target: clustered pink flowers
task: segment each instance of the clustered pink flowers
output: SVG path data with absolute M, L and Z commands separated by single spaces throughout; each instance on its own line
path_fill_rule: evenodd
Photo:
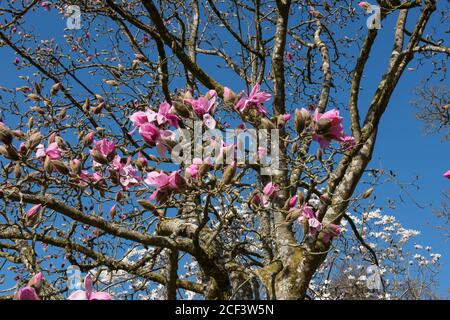
M 173 139 L 174 133 L 171 131 L 166 129 L 168 125 L 171 125 L 178 129 L 179 117 L 175 114 L 172 106 L 168 103 L 164 101 L 159 107 L 158 113 L 151 110 L 135 112 L 130 118 L 135 127 L 131 133 L 132 133 L 138 128 L 140 134 L 145 142 L 150 146 L 156 146 L 159 155 L 164 156 L 167 151 L 166 142 Z
M 67 299 L 70 300 L 112 300 L 111 296 L 106 292 L 93 292 L 93 282 L 92 277 L 88 274 L 85 278 L 83 283 L 85 290 L 78 290 L 71 294 Z M 15 300 L 40 300 L 39 292 L 42 287 L 43 281 L 43 276 L 41 272 L 35 274 L 25 287 L 20 288 L 15 295 Z
M 329 224 L 325 226 L 318 220 L 319 214 L 319 209 L 315 212 L 309 205 L 303 204 L 301 208 L 301 214 L 297 221 L 299 223 L 308 227 L 308 233 L 313 236 L 317 234 L 322 231 L 323 235 L 322 239 L 325 243 L 329 243 L 332 239 L 340 234 L 340 226 L 333 224 Z

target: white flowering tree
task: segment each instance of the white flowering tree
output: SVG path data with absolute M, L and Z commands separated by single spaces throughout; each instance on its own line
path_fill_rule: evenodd
M 368 172 L 380 123 L 404 71 L 417 55 L 436 64 L 450 53 L 450 49 L 429 34 L 438 9 L 434 0 L 360 2 L 348 1 L 226 1 L 204 0 L 174 1 L 9 1 L 0 8 L 0 49 L 16 54 L 13 62 L 22 85 L 2 89 L 0 136 L 1 144 L 0 265 L 3 297 L 21 299 L 236 299 L 429 298 L 439 254 L 420 244 L 410 250 L 406 243 L 419 232 L 403 228 L 394 217 L 375 209 L 374 188 L 354 194 L 362 180 L 378 174 L 376 168 Z M 370 54 L 382 40 L 376 27 L 386 19 L 393 19 L 391 55 L 368 106 L 359 107 L 362 78 L 371 76 Z M 63 40 L 42 38 L 36 32 L 35 14 L 42 19 L 68 19 Z M 366 28 L 364 12 L 374 12 Z

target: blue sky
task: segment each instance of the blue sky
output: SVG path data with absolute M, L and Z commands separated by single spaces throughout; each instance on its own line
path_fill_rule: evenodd
M 400 188 L 393 184 L 385 184 L 377 188 L 376 192 L 378 200 L 384 205 L 388 197 L 396 199 L 396 209 L 390 212 L 382 212 L 394 215 L 405 227 L 420 230 L 421 234 L 416 241 L 421 244 L 433 246 L 433 251 L 443 254 L 439 276 L 439 293 L 446 298 L 450 284 L 450 256 L 448 248 L 449 242 L 436 227 L 444 222 L 433 215 L 432 210 L 440 206 L 442 199 L 442 191 L 450 189 L 450 180 L 444 179 L 441 175 L 450 168 L 450 150 L 448 142 L 442 142 L 441 136 L 435 135 L 425 135 L 423 131 L 423 124 L 415 119 L 415 110 L 411 105 L 410 101 L 416 98 L 415 93 L 417 87 L 421 85 L 421 80 L 428 76 L 430 69 L 429 62 L 425 67 L 412 71 L 406 71 L 393 95 L 388 108 L 381 122 L 376 149 L 370 167 L 375 168 L 381 166 L 386 170 L 393 170 L 397 175 L 397 179 L 402 182 L 409 182 L 419 176 L 420 191 L 413 188 L 408 189 L 412 197 L 425 208 L 421 209 L 412 202 L 406 195 L 402 193 L 403 202 L 399 200 Z M 390 33 L 393 21 L 392 17 L 383 22 L 383 29 L 369 61 L 368 70 L 371 75 L 363 80 L 363 89 L 360 99 L 361 112 L 364 113 L 383 71 L 391 50 L 392 37 Z M 42 10 L 37 14 L 32 14 L 27 21 L 28 25 L 34 25 L 43 39 L 55 38 L 56 42 L 63 44 L 65 20 L 54 12 L 48 13 Z M 17 78 L 23 72 L 18 72 L 12 63 L 15 55 L 9 48 L 3 47 L 0 51 L 1 70 L 0 75 L 0 86 L 13 88 L 24 83 Z M 222 83 L 233 83 L 233 79 L 221 70 L 214 70 L 213 74 L 217 75 Z M 345 102 L 348 97 L 348 93 L 344 92 L 337 98 Z M 367 31 L 363 27 L 358 33 L 362 35 Z M 364 18 L 359 21 L 364 27 Z M 364 185 L 357 192 L 364 191 Z M 438 23 L 435 16 L 434 25 Z M 411 67 L 417 67 L 414 62 Z

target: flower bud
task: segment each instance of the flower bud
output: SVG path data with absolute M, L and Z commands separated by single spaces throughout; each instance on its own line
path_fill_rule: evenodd
M 101 153 L 98 150 L 94 149 L 93 148 L 90 153 L 93 159 L 97 162 L 101 164 L 108 164 L 109 162 L 109 160 Z
M 225 169 L 223 174 L 222 185 L 227 185 L 231 183 L 235 175 L 236 171 L 236 163 L 234 162 Z
M 149 201 L 141 199 L 137 200 L 137 203 L 145 209 L 154 212 L 152 211 L 156 211 L 156 207 Z
M 26 218 L 29 220 L 31 220 L 35 218 L 40 212 L 42 206 L 41 204 L 37 204 L 29 209 L 26 214 Z
M 17 162 L 14 168 L 14 176 L 16 180 L 20 179 L 21 175 L 21 167 L 20 162 Z
M 190 112 L 188 108 L 182 103 L 178 101 L 174 101 L 172 105 L 175 111 L 180 117 L 185 118 L 189 118 L 190 116 Z
M 295 209 L 291 209 L 288 213 L 285 219 L 286 222 L 290 222 L 296 220 L 300 217 L 302 213 L 302 209 L 297 208 Z
M 236 103 L 237 97 L 235 93 L 230 89 L 228 87 L 224 87 L 224 93 L 223 95 L 224 103 L 229 105 L 233 105 Z
M 7 159 L 15 161 L 19 159 L 20 157 L 13 145 L 1 145 L 0 148 L 0 154 L 7 158 Z
M 40 272 L 36 274 L 29 280 L 28 285 L 30 287 L 32 287 L 38 290 L 41 288 L 43 280 L 43 276 L 41 272 Z
M 331 204 L 331 200 L 329 194 L 327 193 L 325 193 L 320 196 L 321 201 L 328 205 Z
M 2 124 L 0 126 L 0 141 L 6 144 L 11 144 L 13 138 L 13 134 L 11 130 L 6 126 Z
M 74 174 L 80 174 L 81 172 L 81 161 L 78 159 L 72 159 L 74 160 L 70 160 L 69 165 L 71 169 Z
M 303 109 L 296 109 L 295 111 L 294 122 L 296 130 L 298 134 L 301 134 L 305 128 L 309 125 L 311 116 L 307 109 L 302 108 Z
M 55 96 L 62 87 L 62 84 L 61 83 L 57 83 L 55 84 L 51 87 L 50 94 L 51 96 Z
M 276 129 L 275 125 L 269 120 L 266 118 L 262 118 L 261 121 L 261 126 L 265 129 L 269 130 L 272 129 Z
M 53 167 L 52 162 L 49 156 L 47 156 L 45 157 L 44 166 L 44 170 L 49 173 L 51 173 L 53 169 Z
M 90 102 L 89 98 L 86 98 L 86 99 L 83 105 L 82 104 L 82 109 L 86 112 L 88 112 L 90 107 Z
M 116 204 L 115 204 L 110 208 L 109 212 L 111 219 L 114 220 L 116 213 Z
M 136 70 L 138 65 L 139 65 L 139 61 L 140 62 L 138 59 L 134 59 L 132 62 L 131 67 L 130 69 L 132 70 Z
M 328 133 L 331 127 L 331 121 L 327 119 L 321 118 L 317 123 L 317 128 L 316 130 L 318 134 L 324 134 Z
M 70 171 L 66 164 L 63 161 L 59 160 L 52 160 L 51 162 L 55 169 L 59 172 L 64 175 L 68 175 Z
M 95 134 L 94 131 L 91 130 L 83 139 L 83 143 L 86 145 L 90 145 L 93 142 Z
M 373 188 L 369 188 L 369 189 L 365 191 L 362 195 L 363 198 L 365 199 L 369 198 L 372 194 L 374 190 Z

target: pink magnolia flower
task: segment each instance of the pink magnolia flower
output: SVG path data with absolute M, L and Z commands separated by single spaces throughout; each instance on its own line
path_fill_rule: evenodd
M 258 206 L 260 206 L 262 203 L 263 202 L 261 196 L 257 193 L 256 193 L 252 196 L 251 201 L 252 203 Z
M 49 144 L 47 148 L 45 148 L 43 144 L 39 144 L 37 147 L 36 152 L 36 158 L 42 160 L 47 156 L 52 160 L 57 160 L 61 158 L 63 151 L 59 148 L 57 143 L 55 142 Z
M 106 139 L 103 139 L 99 141 L 94 141 L 94 145 L 96 150 L 105 157 L 107 158 L 112 155 L 114 154 L 116 145 L 115 144 L 115 143 L 111 141 Z
M 322 149 L 323 148 L 327 148 L 332 140 L 341 141 L 344 135 L 343 130 L 342 122 L 343 118 L 339 116 L 339 112 L 337 109 L 333 109 L 322 114 L 316 109 L 313 119 L 315 124 L 315 128 L 313 134 L 313 140 L 318 141 Z
M 131 156 L 124 163 L 120 156 L 116 155 L 112 162 L 111 167 L 111 175 L 115 175 L 119 182 L 121 186 L 128 190 L 128 188 L 138 184 L 140 182 L 140 178 L 137 171 L 131 164 Z
M 88 186 L 87 185 L 88 183 L 91 179 L 91 177 L 88 171 L 86 170 L 82 170 L 77 181 L 78 185 L 82 187 Z
M 36 291 L 40 288 L 42 284 L 43 276 L 41 272 L 40 272 L 36 274 L 31 278 L 26 286 L 21 288 L 16 292 L 15 296 L 15 300 L 40 300 L 40 299 Z
M 321 231 L 323 227 L 322 223 L 317 219 L 319 211 L 315 212 L 314 213 L 313 209 L 309 206 L 305 204 L 302 207 L 302 214 L 298 219 L 298 223 L 303 224 L 308 223 L 309 230 L 309 234 L 313 235 L 317 234 L 317 232 Z
M 267 115 L 267 112 L 262 104 L 267 101 L 271 98 L 271 94 L 264 92 L 260 90 L 260 84 L 255 84 L 250 93 L 248 97 L 243 97 L 240 99 L 235 107 L 242 112 L 249 108 L 255 108 L 259 114 Z
M 144 124 L 150 122 L 148 116 L 149 116 L 148 112 L 140 111 L 133 113 L 130 117 L 130 119 L 135 127 L 135 129 L 131 132 L 133 133 L 136 128 L 139 127 Z
M 41 300 L 36 292 L 35 288 L 34 288 L 30 286 L 26 286 L 24 287 L 19 289 L 15 295 L 15 300 Z
M 103 175 L 99 172 L 97 171 L 95 172 L 90 176 L 90 180 L 95 183 L 97 183 L 103 181 Z
M 155 122 L 159 125 L 163 125 L 170 124 L 175 127 L 178 127 L 178 120 L 179 120 L 178 116 L 172 113 L 173 112 L 173 108 L 170 104 L 165 101 L 164 102 L 160 104 L 158 112 L 153 112 L 155 111 L 149 110 L 147 112 L 147 117 L 150 122 Z
M 200 158 L 194 158 L 192 164 L 186 168 L 185 172 L 186 176 L 188 176 L 194 179 L 196 179 L 198 178 L 200 166 L 204 163 L 203 162 Z
M 84 285 L 85 291 L 82 290 L 78 290 L 71 294 L 68 298 L 68 300 L 112 300 L 111 296 L 106 292 L 94 292 L 93 289 L 93 281 L 90 275 L 87 275 L 84 280 Z
M 150 145 L 155 145 L 156 143 L 160 138 L 160 129 L 153 124 L 148 122 L 143 124 L 139 127 L 139 134 L 143 137 L 144 141 Z
M 274 183 L 270 182 L 268 183 L 267 183 L 263 189 L 263 194 L 268 197 L 271 198 L 269 197 L 275 196 L 278 189 L 278 185 Z
M 87 133 L 84 139 L 84 142 L 88 145 L 90 145 L 94 140 L 95 135 L 94 131 L 91 130 L 88 134 Z
M 329 224 L 325 227 L 324 231 L 323 238 L 322 238 L 325 243 L 329 243 L 332 239 L 340 234 L 341 230 L 339 226 L 335 224 Z
M 443 174 L 444 177 L 448 179 L 450 179 L 450 170 L 449 170 Z
M 214 114 L 216 101 L 217 97 L 217 94 L 215 90 L 209 90 L 205 96 L 200 96 L 199 98 L 195 99 L 185 99 L 184 101 L 190 104 L 192 107 L 197 116 L 203 119 L 204 114 L 210 114 L 210 115 Z
M 141 165 L 145 167 L 149 164 L 148 163 L 147 159 L 144 156 L 143 157 L 141 152 L 138 152 L 138 160 L 141 164 Z
M 264 206 L 268 206 L 271 199 L 275 198 L 279 189 L 279 187 L 277 184 L 270 182 L 266 184 L 266 185 L 263 189 L 263 194 L 262 201 Z
M 32 219 L 39 214 L 40 211 L 42 206 L 41 204 L 38 204 L 32 207 L 27 211 L 26 215 L 28 219 Z
M 149 199 L 151 200 L 155 200 L 160 203 L 165 201 L 170 195 L 173 191 L 177 191 L 183 189 L 186 183 L 182 177 L 180 176 L 178 171 L 174 171 L 169 176 L 162 171 L 158 172 L 154 171 L 149 173 L 144 181 L 148 185 L 156 187 L 156 190 L 152 194 Z

